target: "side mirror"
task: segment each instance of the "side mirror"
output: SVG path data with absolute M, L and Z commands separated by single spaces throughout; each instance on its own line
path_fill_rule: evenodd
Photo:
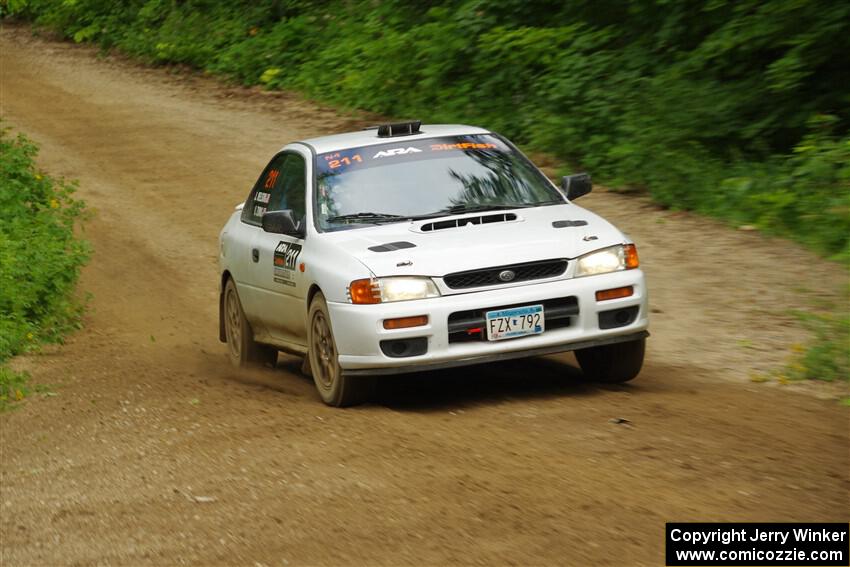
M 591 176 L 586 173 L 574 174 L 576 175 L 564 176 L 562 179 L 561 187 L 564 193 L 570 201 L 574 200 L 591 192 L 592 186 Z
M 262 216 L 261 221 L 262 229 L 266 232 L 278 234 L 282 234 L 296 236 L 300 236 L 300 232 L 297 227 L 292 214 L 292 210 L 279 210 L 275 211 L 268 211 Z

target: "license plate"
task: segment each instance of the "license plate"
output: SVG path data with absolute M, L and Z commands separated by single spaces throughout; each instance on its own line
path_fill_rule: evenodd
M 485 314 L 487 337 L 488 341 L 494 341 L 544 333 L 544 312 L 542 304 L 487 312 Z

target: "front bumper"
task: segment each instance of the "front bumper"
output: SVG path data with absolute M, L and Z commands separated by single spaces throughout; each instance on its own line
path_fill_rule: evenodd
M 343 372 L 349 375 L 393 374 L 458 366 L 529 356 L 541 355 L 648 337 L 648 300 L 643 271 L 637 269 L 607 274 L 478 292 L 469 292 L 421 300 L 371 305 L 357 305 L 346 303 L 329 303 L 331 322 Z M 568 325 L 546 330 L 541 334 L 499 341 L 479 341 L 449 342 L 449 317 L 452 313 L 522 304 L 533 305 L 550 299 L 576 297 L 579 312 L 570 317 Z M 387 356 L 380 347 L 381 340 L 423 338 L 427 340 L 427 352 L 421 355 L 398 358 Z M 637 307 L 637 314 L 630 323 L 614 328 L 600 328 L 599 312 Z M 428 315 L 429 321 L 427 325 L 412 328 L 389 330 L 383 328 L 384 319 Z M 632 285 L 634 292 L 630 297 L 597 302 L 595 292 Z

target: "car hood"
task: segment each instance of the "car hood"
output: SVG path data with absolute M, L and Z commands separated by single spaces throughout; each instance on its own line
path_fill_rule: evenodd
M 627 238 L 612 225 L 597 215 L 573 204 L 457 215 L 407 223 L 397 223 L 366 228 L 325 233 L 337 246 L 363 263 L 378 277 L 397 275 L 416 275 L 440 277 L 453 272 L 557 258 L 571 259 L 600 248 L 624 242 Z M 423 231 L 421 227 L 435 222 L 454 221 L 505 214 L 507 212 L 517 215 L 515 220 L 474 224 Z

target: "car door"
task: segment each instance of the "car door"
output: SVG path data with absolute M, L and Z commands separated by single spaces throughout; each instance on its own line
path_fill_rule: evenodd
M 242 208 L 239 225 L 227 233 L 226 238 L 232 276 L 236 284 L 243 310 L 252 327 L 253 333 L 258 340 L 269 339 L 270 333 L 259 317 L 266 303 L 257 268 L 260 257 L 254 245 L 261 231 L 261 219 L 267 208 L 272 187 L 284 158 L 282 154 L 277 154 L 268 164 L 256 182 Z
M 306 344 L 306 329 L 305 288 L 306 280 L 301 263 L 301 255 L 304 245 L 304 237 L 269 233 L 258 227 L 251 244 L 253 283 L 256 294 L 256 317 L 274 338 L 289 343 Z M 302 235 L 306 232 L 306 199 L 308 166 L 304 156 L 294 151 L 286 151 L 276 156 L 265 173 L 262 190 L 258 191 L 253 201 L 262 203 L 266 211 L 256 210 L 263 213 L 267 211 L 289 210 Z

